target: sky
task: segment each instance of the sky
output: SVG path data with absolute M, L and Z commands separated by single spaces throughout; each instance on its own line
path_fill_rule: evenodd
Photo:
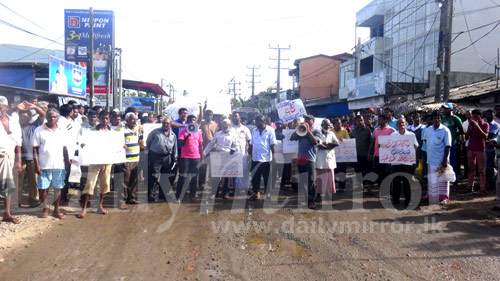
M 78 9 L 111 10 L 115 11 L 115 47 L 123 49 L 123 78 L 128 79 L 146 81 L 160 84 L 161 79 L 167 80 L 179 93 L 186 89 L 191 97 L 201 100 L 227 96 L 228 83 L 234 76 L 236 82 L 242 82 L 236 88 L 243 98 L 251 96 L 249 65 L 260 67 L 256 72 L 256 93 L 276 85 L 277 76 L 276 61 L 269 58 L 277 58 L 278 52 L 268 47 L 291 47 L 282 52 L 282 67 L 293 68 L 294 60 L 319 54 L 332 55 L 351 51 L 355 43 L 355 22 L 356 12 L 371 2 L 370 0 L 290 1 L 257 0 L 253 1 L 160 1 L 156 0 L 128 1 L 54 0 L 48 1 L 20 0 L 0 0 L 0 18 L 4 21 L 61 43 L 54 43 L 14 29 L 3 24 L 0 25 L 1 44 L 15 44 L 48 49 L 64 49 L 64 9 Z M 286 69 L 281 71 L 281 84 L 283 89 L 292 88 L 292 80 Z M 357 35 L 364 40 L 369 36 L 367 28 L 358 28 Z

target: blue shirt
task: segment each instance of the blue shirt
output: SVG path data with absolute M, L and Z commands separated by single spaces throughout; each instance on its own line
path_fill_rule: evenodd
M 274 130 L 270 127 L 266 126 L 262 133 L 260 132 L 258 128 L 254 128 L 252 132 L 252 136 L 250 142 L 252 146 L 252 161 L 257 162 L 268 162 L 272 161 L 272 156 L 271 145 L 276 145 L 276 138 Z
M 425 137 L 427 153 L 427 164 L 435 166 L 440 166 L 443 160 L 445 154 L 445 150 L 446 146 L 451 147 L 451 143 L 452 139 L 450 130 L 444 125 L 440 124 L 437 130 L 433 126 L 427 127 L 425 133 Z M 449 154 L 448 159 L 449 161 Z
M 307 135 L 302 137 L 299 136 L 298 143 L 298 155 L 303 154 L 307 156 L 308 160 L 315 163 L 316 161 L 317 150 L 318 150 L 317 146 L 310 141 L 308 136 Z M 313 129 L 312 132 L 313 136 L 319 139 L 321 138 L 321 131 L 317 129 Z
M 177 138 L 178 140 L 179 132 L 180 130 L 185 128 L 173 128 L 172 126 L 171 130 L 173 131 Z M 177 120 L 173 120 L 172 123 L 174 123 L 184 125 L 186 124 L 186 121 L 183 122 L 178 119 Z
M 397 124 L 397 119 L 396 119 L 393 117 L 391 121 L 387 123 L 387 126 L 391 127 L 397 131 L 398 131 Z M 377 123 L 374 128 L 376 129 L 380 127 L 379 126 L 378 123 Z
M 491 140 L 497 140 L 500 130 L 500 124 L 499 124 L 493 120 L 491 121 L 493 122 L 489 122 L 485 119 L 482 119 L 489 124 L 489 129 L 488 139 Z M 487 145 L 485 150 L 486 152 L 490 152 L 495 150 L 495 148 L 488 148 Z M 492 136 L 491 139 L 489 136 Z

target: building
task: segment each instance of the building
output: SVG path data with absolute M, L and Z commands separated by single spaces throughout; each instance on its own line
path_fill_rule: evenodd
M 347 105 L 346 101 L 340 102 L 338 94 L 339 92 L 339 75 L 340 65 L 344 62 L 352 58 L 351 54 L 344 53 L 333 56 L 328 56 L 322 54 L 295 60 L 294 64 L 295 68 L 289 71 L 289 75 L 293 77 L 295 94 L 304 102 L 307 112 L 319 117 L 325 117 L 329 115 L 343 115 L 348 114 Z
M 340 97 L 348 99 L 350 110 L 380 105 L 389 99 L 392 95 L 405 96 L 410 99 L 432 94 L 434 85 L 431 85 L 437 69 L 438 48 L 441 10 L 438 1 L 416 0 L 375 0 L 356 13 L 356 28 L 370 28 L 370 39 L 357 45 L 355 59 L 342 63 L 340 70 Z M 496 29 L 500 7 L 489 1 L 462 0 L 453 2 L 454 7 L 452 35 L 453 41 L 452 46 L 451 69 L 453 77 L 451 87 L 455 87 L 475 81 L 480 81 L 492 76 L 497 53 L 497 48 L 500 44 L 500 29 Z

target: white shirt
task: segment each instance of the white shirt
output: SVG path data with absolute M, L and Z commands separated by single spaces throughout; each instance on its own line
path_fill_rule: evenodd
M 469 125 L 469 121 L 468 119 L 462 123 L 462 125 L 464 132 L 467 132 Z M 467 148 L 469 144 L 469 139 L 467 139 L 465 145 Z
M 270 126 L 266 126 L 261 134 L 258 128 L 254 128 L 252 132 L 252 137 L 250 143 L 253 147 L 252 148 L 252 161 L 257 162 L 272 162 L 272 156 L 271 145 L 276 145 L 276 139 L 274 130 Z
M 222 151 L 229 152 L 232 150 L 238 151 L 236 140 L 236 138 L 233 131 L 229 130 L 227 133 L 220 131 L 216 132 L 213 138 L 205 148 L 203 152 L 203 156 L 207 156 L 215 145 L 216 151 Z
M 72 159 L 77 149 L 77 139 L 80 131 L 81 125 L 77 121 L 72 119 L 72 118 L 67 119 L 67 118 L 60 116 L 58 122 L 58 127 L 62 129 L 66 129 L 68 133 L 67 135 L 66 133 L 67 143 L 68 155 L 70 159 Z
M 66 145 L 67 139 L 67 132 L 59 127 L 54 130 L 49 129 L 46 124 L 44 124 L 36 129 L 34 133 L 33 146 L 39 148 L 39 152 L 38 157 L 40 166 L 42 170 L 47 169 L 65 169 L 64 157 L 63 150 Z
M 318 148 L 317 154 L 316 157 L 316 168 L 319 169 L 334 169 L 337 167 L 336 164 L 335 151 L 334 149 L 328 150 Z M 328 131 L 326 137 L 322 131 L 320 138 L 319 136 L 320 144 L 327 144 L 335 142 L 339 143 L 338 142 L 338 140 L 334 133 L 330 131 Z
M 246 126 L 242 125 L 237 126 L 233 124 L 231 128 L 232 131 L 235 136 L 237 145 L 238 151 L 241 151 L 244 156 L 248 155 L 248 144 L 251 139 L 251 135 L 250 131 Z
M 8 114 L 7 117 L 9 120 L 8 124 L 10 133 L 8 134 L 3 125 L 0 125 L 0 153 L 2 152 L 10 154 L 14 154 L 16 146 L 22 146 L 22 131 L 18 119 L 10 117 Z

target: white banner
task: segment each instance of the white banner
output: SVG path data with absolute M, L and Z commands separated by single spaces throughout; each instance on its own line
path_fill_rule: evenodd
M 241 152 L 237 152 L 231 155 L 229 152 L 217 151 L 210 153 L 210 159 L 211 177 L 243 177 L 243 156 Z
M 277 105 L 277 109 L 280 120 L 281 118 L 285 124 L 293 121 L 294 119 L 304 117 L 302 116 L 306 114 L 306 110 L 301 99 L 294 99 L 296 100 L 289 101 L 289 100 L 281 102 Z
M 291 141 L 290 139 L 291 135 L 296 131 L 292 129 L 285 129 L 282 131 L 284 136 L 283 143 L 283 152 L 286 153 L 290 153 L 297 154 L 298 152 L 298 141 Z
M 145 123 L 147 124 L 143 124 L 142 128 L 143 142 L 144 146 L 146 146 L 146 142 L 149 135 L 154 129 L 162 127 L 162 124 L 160 123 Z
M 356 140 L 354 139 L 344 139 L 341 141 L 339 141 L 339 146 L 335 147 L 335 154 L 336 162 L 338 163 L 353 162 L 357 162 Z
M 80 148 L 79 153 L 79 163 L 84 166 L 98 164 L 106 164 L 125 163 L 126 157 L 124 146 L 125 144 L 123 132 L 111 131 L 84 131 L 81 139 L 82 139 L 83 148 Z
M 416 163 L 416 153 L 414 145 L 415 145 L 415 137 L 410 135 L 398 135 L 392 136 L 380 136 L 378 141 L 379 147 L 379 155 L 380 163 L 395 164 L 399 164 L 412 165 Z

